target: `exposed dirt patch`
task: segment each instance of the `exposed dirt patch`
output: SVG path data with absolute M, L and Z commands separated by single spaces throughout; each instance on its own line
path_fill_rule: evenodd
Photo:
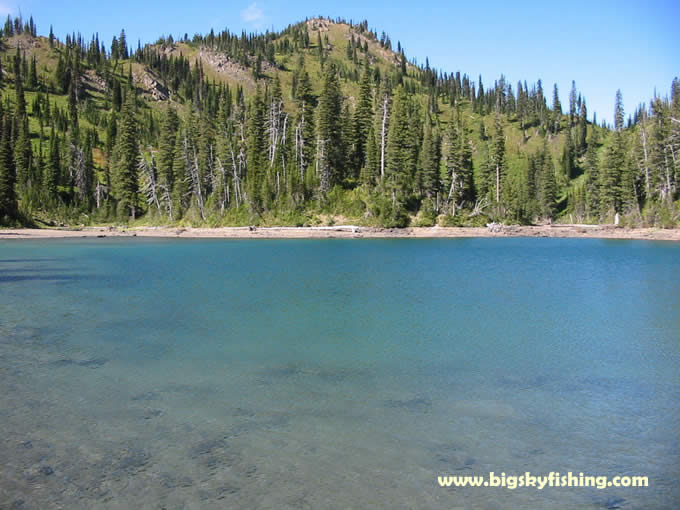
M 98 92 L 105 93 L 107 89 L 106 83 L 104 78 L 99 75 L 93 70 L 87 70 L 83 73 L 84 87 Z
M 14 49 L 18 47 L 21 49 L 26 50 L 41 48 L 42 46 L 42 41 L 38 38 L 36 38 L 28 34 L 19 34 L 21 35 L 16 35 L 10 38 L 5 39 L 5 42 L 8 48 L 12 48 Z
M 151 72 L 147 70 L 139 72 L 133 72 L 133 80 L 141 89 L 144 94 L 151 97 L 154 101 L 165 101 L 169 99 L 169 92 L 166 86 L 162 84 L 156 76 Z
M 207 48 L 201 48 L 198 55 L 205 66 L 206 64 L 218 74 L 246 84 L 250 87 L 255 87 L 255 82 L 250 71 L 246 67 L 224 55 Z

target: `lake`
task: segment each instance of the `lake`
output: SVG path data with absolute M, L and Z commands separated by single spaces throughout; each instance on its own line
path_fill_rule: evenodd
M 510 238 L 504 239 L 340 240 L 179 240 L 103 239 L 0 242 L 0 508 L 326 508 L 633 508 L 658 509 L 680 505 L 680 244 L 660 242 Z M 552 472 L 607 476 L 648 476 L 649 487 L 565 488 L 440 487 L 437 475 L 521 474 L 544 475 Z

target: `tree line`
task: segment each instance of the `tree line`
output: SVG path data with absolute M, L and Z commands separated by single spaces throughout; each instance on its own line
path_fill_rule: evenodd
M 351 24 L 345 50 L 340 58 L 319 30 L 315 42 L 304 22 L 277 33 L 232 35 L 228 32 L 183 38 L 186 43 L 216 51 L 254 70 L 254 92 L 208 80 L 201 61 L 162 51 L 176 42 L 170 37 L 130 52 L 123 30 L 107 49 L 96 34 L 88 43 L 76 33 L 59 43 L 50 29 L 49 45 L 56 54 L 54 72 L 41 73 L 35 55 L 6 51 L 0 74 L 5 100 L 0 103 L 0 222 L 13 224 L 34 216 L 100 221 L 136 219 L 142 216 L 161 222 L 258 223 L 273 218 L 292 223 L 305 223 L 308 211 L 327 211 L 383 226 L 470 224 L 492 220 L 528 223 L 566 217 L 576 221 L 610 221 L 617 212 L 631 222 L 670 225 L 677 221 L 680 133 L 680 80 L 673 80 L 669 97 L 654 97 L 649 107 L 641 106 L 625 124 L 621 93 L 616 92 L 614 128 L 588 120 L 586 101 L 572 83 L 567 110 L 563 111 L 556 85 L 549 106 L 540 80 L 532 86 L 520 81 L 514 89 L 502 76 L 490 87 L 459 73 L 448 74 L 407 61 L 400 42 L 395 53 L 386 33 L 379 38 L 365 23 Z M 149 104 L 135 84 L 132 64 L 153 71 L 170 97 L 160 109 Z M 23 33 L 36 37 L 35 23 L 9 18 L 2 31 L 3 41 Z M 88 89 L 88 72 L 102 79 L 105 99 L 97 98 Z M 281 56 L 293 57 L 290 84 L 283 88 Z M 378 47 L 391 53 L 390 66 L 382 65 L 376 57 Z M 309 61 L 319 61 L 321 72 L 309 73 Z M 261 63 L 266 63 L 274 69 L 263 74 Z

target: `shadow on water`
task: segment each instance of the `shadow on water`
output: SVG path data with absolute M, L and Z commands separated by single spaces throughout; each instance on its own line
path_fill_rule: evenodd
M 83 275 L 10 275 L 2 274 L 0 277 L 0 283 L 7 283 L 27 281 L 42 281 L 65 282 L 72 282 L 88 280 L 92 278 L 91 276 Z
M 18 274 L 27 273 L 31 274 L 36 273 L 44 273 L 61 272 L 73 270 L 70 268 L 38 268 L 30 267 L 32 268 L 23 267 L 18 267 L 16 268 L 2 268 L 2 274 Z
M 33 263 L 54 262 L 58 261 L 62 262 L 66 259 L 46 258 L 26 258 L 24 259 L 0 259 L 0 264 L 9 263 Z

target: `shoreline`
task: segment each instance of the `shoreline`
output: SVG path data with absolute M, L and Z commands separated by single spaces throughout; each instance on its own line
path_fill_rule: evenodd
M 0 240 L 13 239 L 44 239 L 128 237 L 177 238 L 256 239 L 292 239 L 359 238 L 481 238 L 527 237 L 616 239 L 631 240 L 673 241 L 680 242 L 680 229 L 638 228 L 625 228 L 606 225 L 564 225 L 557 224 L 540 226 L 500 226 L 495 228 L 479 227 L 423 227 L 387 228 L 363 227 L 348 225 L 321 227 L 229 227 L 208 228 L 178 227 L 85 227 L 81 229 L 0 229 Z

